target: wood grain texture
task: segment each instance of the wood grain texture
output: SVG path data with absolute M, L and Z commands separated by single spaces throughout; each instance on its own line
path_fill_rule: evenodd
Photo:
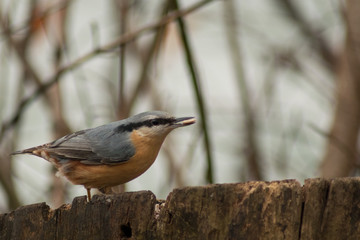
M 54 210 L 50 209 L 45 203 L 35 204 L 21 207 L 12 212 L 0 215 L 0 239 L 153 239 L 286 239 L 360 239 L 360 178 L 340 178 L 338 179 L 307 179 L 303 187 L 296 180 L 289 180 L 269 182 L 252 182 L 233 184 L 220 184 L 197 187 L 189 187 L 174 189 L 164 202 L 157 200 L 154 194 L 149 191 L 131 192 L 113 195 L 95 195 L 91 202 L 87 202 L 85 197 L 77 197 L 71 203 Z

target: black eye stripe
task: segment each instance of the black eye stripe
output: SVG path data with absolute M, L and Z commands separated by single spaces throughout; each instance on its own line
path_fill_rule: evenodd
M 166 118 L 155 118 L 157 119 L 152 119 L 146 120 L 140 123 L 139 122 L 140 127 L 144 126 L 151 127 L 155 125 L 165 125 L 173 123 L 175 120 L 176 119 Z
M 151 121 L 151 124 L 154 126 L 162 124 L 159 122 L 161 121 L 159 121 L 156 119 L 155 119 Z
M 156 118 L 154 119 L 150 119 L 140 122 L 133 123 L 129 123 L 125 125 L 121 125 L 115 128 L 114 131 L 115 133 L 124 132 L 130 132 L 134 130 L 138 129 L 142 127 L 150 127 L 154 126 L 167 125 L 175 122 L 177 120 L 174 118 Z

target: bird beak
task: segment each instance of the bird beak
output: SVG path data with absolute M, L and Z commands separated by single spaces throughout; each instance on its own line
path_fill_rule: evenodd
M 172 124 L 176 127 L 181 127 L 190 125 L 195 123 L 196 121 L 197 120 L 193 117 L 184 117 L 182 118 L 176 118 L 174 123 Z

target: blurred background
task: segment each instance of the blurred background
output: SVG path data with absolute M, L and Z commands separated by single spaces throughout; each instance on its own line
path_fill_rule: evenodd
M 165 142 L 154 165 L 143 175 L 124 186 L 125 191 L 152 190 L 158 198 L 165 198 L 174 187 L 260 180 L 296 179 L 302 184 L 305 178 L 353 176 L 358 175 L 358 136 L 360 117 L 360 2 L 355 0 L 344 1 L 328 0 L 260 0 L 252 1 L 230 0 L 154 0 L 150 1 L 136 0 L 0 0 L 0 212 L 6 212 L 21 205 L 46 201 L 52 208 L 71 202 L 74 197 L 87 194 L 83 186 L 75 186 L 64 179 L 55 177 L 55 169 L 43 159 L 28 155 L 9 157 L 13 151 L 43 144 L 75 131 L 97 126 L 148 110 L 165 110 L 178 117 L 195 116 L 198 124 L 172 132 Z

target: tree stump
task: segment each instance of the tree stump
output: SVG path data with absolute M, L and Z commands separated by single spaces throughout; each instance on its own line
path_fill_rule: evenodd
M 219 184 L 204 186 L 179 188 L 170 193 L 165 202 L 158 200 L 151 191 L 130 192 L 113 195 L 95 195 L 91 202 L 87 202 L 85 197 L 77 197 L 71 203 L 54 210 L 44 203 L 35 204 L 21 207 L 12 212 L 0 215 L 0 239 L 115 239 L 271 239 L 360 239 L 360 178 L 340 178 L 338 179 L 307 179 L 303 187 L 296 180 L 289 180 L 269 182 L 250 182 L 234 184 Z

